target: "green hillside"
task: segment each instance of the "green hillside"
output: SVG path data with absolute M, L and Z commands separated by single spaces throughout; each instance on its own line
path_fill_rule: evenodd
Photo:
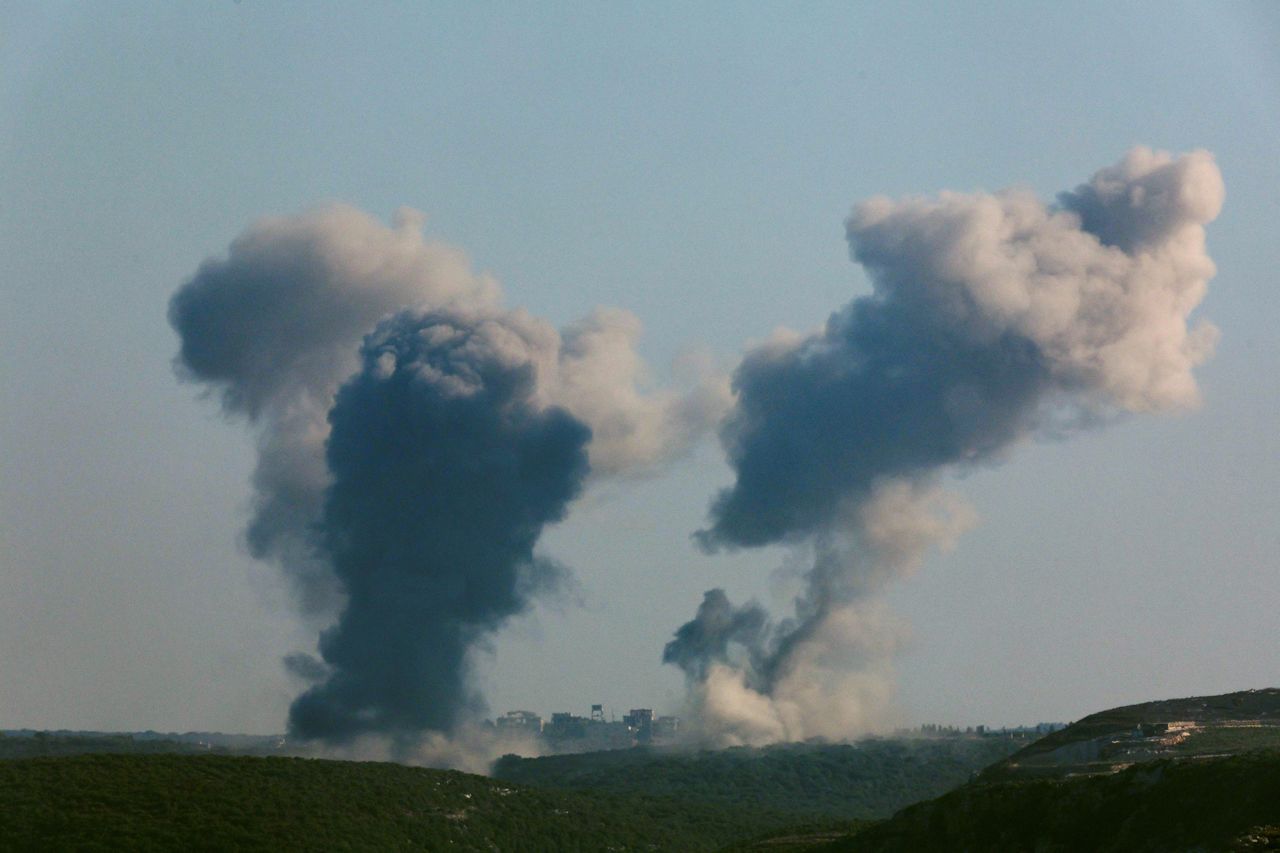
M 493 768 L 495 778 L 543 788 L 604 791 L 620 794 L 674 796 L 685 802 L 699 802 L 734 808 L 751 809 L 766 803 L 769 808 L 801 818 L 869 819 L 886 817 L 905 806 L 943 793 L 968 781 L 976 771 L 1009 755 L 1026 741 L 997 738 L 956 737 L 912 740 L 868 739 L 855 744 L 795 744 L 696 752 L 645 748 L 534 758 L 504 757 Z
M 13 750 L 44 750 L 41 757 L 0 760 L 0 850 L 261 850 L 710 851 L 1127 851 L 1280 849 L 1280 690 L 1267 690 L 1147 703 L 1100 712 L 1032 744 L 1001 737 L 958 737 L 910 740 L 870 739 L 854 744 L 796 744 L 697 752 L 650 748 L 527 759 L 508 755 L 494 767 L 495 778 L 389 764 L 210 754 L 139 754 L 191 745 L 124 737 L 14 738 Z M 134 754 L 57 755 L 86 747 Z
M 833 851 L 1062 851 L 1120 851 L 1259 850 L 1280 848 L 1280 752 L 1266 751 L 1218 758 L 1168 759 L 1136 765 L 1116 774 L 969 785 L 927 803 L 918 804 L 848 840 L 813 849 Z
M 979 781 L 992 782 L 1114 772 L 1130 765 L 1168 758 L 1186 758 L 1240 753 L 1255 750 L 1280 748 L 1280 689 L 1270 688 L 1210 696 L 1160 700 L 1109 709 L 1088 716 L 1033 743 L 984 771 Z
M 1101 711 L 1040 739 L 988 767 L 971 782 L 933 800 L 912 805 L 888 819 L 837 841 L 825 833 L 779 833 L 780 849 L 764 843 L 735 845 L 733 850 L 880 851 L 1151 851 L 1280 849 L 1280 689 L 1263 689 L 1208 696 L 1153 701 Z
M 479 776 L 380 763 L 204 755 L 87 755 L 0 761 L 0 849 L 7 850 L 405 850 L 414 849 L 555 851 L 712 850 L 795 822 L 759 802 L 751 809 L 682 802 L 675 798 L 531 789 Z

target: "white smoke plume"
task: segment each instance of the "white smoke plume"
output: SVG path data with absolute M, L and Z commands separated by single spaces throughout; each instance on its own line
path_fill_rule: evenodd
M 972 509 L 957 497 L 939 488 L 900 479 L 878 483 L 867 501 L 846 506 L 846 515 L 803 547 L 809 561 L 792 617 L 775 623 L 756 602 L 735 608 L 720 589 L 708 591 L 695 619 L 683 626 L 665 650 L 664 659 L 681 667 L 689 677 L 692 737 L 715 746 L 757 745 L 814 738 L 838 740 L 883 728 L 889 722 L 893 685 L 892 661 L 907 632 L 878 597 L 888 584 L 917 570 L 931 549 L 950 550 L 958 536 L 977 521 Z
M 649 474 L 685 453 L 719 421 L 732 401 L 726 378 L 706 369 L 693 377 L 692 387 L 683 391 L 653 390 L 649 370 L 635 349 L 643 328 L 634 314 L 618 309 L 596 309 L 589 316 L 565 328 L 556 366 L 547 372 L 554 377 L 549 397 L 587 421 L 594 430 L 590 453 L 593 472 L 599 475 Z
M 1189 323 L 1216 269 L 1206 251 L 1204 227 L 1221 210 L 1224 184 L 1210 153 L 1199 151 L 1181 156 L 1137 148 L 1049 206 L 1022 190 L 892 200 L 878 197 L 857 206 L 846 223 L 852 256 L 870 275 L 874 291 L 833 314 L 819 333 L 782 336 L 747 354 L 732 378 L 736 399 L 720 434 L 736 479 L 712 503 L 710 526 L 695 536 L 707 551 L 785 543 L 805 545 L 815 554 L 793 617 L 775 625 L 757 604 L 735 609 L 720 591 L 709 592 L 695 619 L 678 630 L 664 657 L 684 669 L 709 738 L 747 742 L 859 733 L 884 704 L 890 631 L 873 605 L 877 591 L 917 563 L 930 542 L 944 545 L 973 520 L 962 506 L 934 491 L 932 484 L 949 469 L 1000 461 L 1025 438 L 1122 414 L 1182 409 L 1198 404 L 1193 368 L 1210 355 L 1217 332 L 1209 323 Z

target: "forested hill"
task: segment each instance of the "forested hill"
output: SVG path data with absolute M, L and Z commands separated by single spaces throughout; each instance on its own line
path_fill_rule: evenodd
M 979 781 L 992 782 L 1106 773 L 1134 764 L 1163 759 L 1242 753 L 1251 750 L 1280 748 L 1280 689 L 1268 688 L 1219 695 L 1160 700 L 1113 708 L 1090 715 L 1037 741 L 984 771 Z
M 692 851 L 715 850 L 740 839 L 779 830 L 790 822 L 763 802 L 746 809 L 685 802 L 673 798 L 532 789 L 473 775 L 388 764 L 271 757 L 100 754 L 65 757 L 0 760 L 0 850 L 313 850 Z
M 930 739 L 869 739 L 853 744 L 789 744 L 758 748 L 736 748 L 714 751 L 682 751 L 671 749 L 637 749 L 529 758 L 506 756 L 493 767 L 494 778 L 546 788 L 673 796 L 685 801 L 749 808 L 761 805 L 802 817 L 817 816 L 864 819 L 886 817 L 904 806 L 939 795 L 968 781 L 978 770 L 1009 755 L 1027 741 L 996 737 L 954 737 Z
M 1077 851 L 1243 851 L 1280 849 L 1280 753 L 1265 751 L 1217 758 L 1167 759 L 1135 765 L 1114 774 L 1065 778 L 1046 778 L 966 786 L 939 798 L 906 809 L 892 819 L 821 850 L 927 853 L 934 851 L 1040 851 L 1058 853 Z
M 935 799 L 908 807 L 881 824 L 820 849 L 858 851 L 1073 851 L 1078 850 L 1151 851 L 1280 849 L 1280 690 L 1272 688 L 1217 695 L 1153 701 L 1100 711 L 1041 739 L 984 771 L 973 782 Z

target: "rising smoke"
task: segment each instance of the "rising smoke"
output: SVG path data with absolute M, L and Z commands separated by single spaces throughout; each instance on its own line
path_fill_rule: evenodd
M 334 672 L 295 701 L 289 718 L 292 733 L 341 742 L 371 730 L 411 739 L 424 730 L 447 731 L 485 707 L 467 682 L 466 656 L 475 644 L 524 607 L 531 593 L 555 580 L 555 567 L 532 553 L 543 526 L 561 519 L 587 473 L 588 427 L 561 409 L 537 404 L 529 331 L 509 318 L 473 320 L 452 314 L 403 312 L 382 323 L 362 347 L 362 370 L 341 388 L 331 412 L 327 459 L 332 478 L 320 522 L 324 553 L 348 597 L 339 621 L 321 635 L 320 654 Z
M 1199 399 L 1192 369 L 1210 354 L 1217 332 L 1211 325 L 1187 325 L 1215 270 L 1205 248 L 1203 228 L 1220 210 L 1224 185 L 1210 154 L 1198 151 L 1180 157 L 1140 148 L 1048 207 L 1026 191 L 980 194 L 943 193 L 935 199 L 873 199 L 856 207 L 846 224 L 852 257 L 868 271 L 874 291 L 833 314 L 820 332 L 783 336 L 747 354 L 732 378 L 737 399 L 721 430 L 721 440 L 736 477 L 712 502 L 709 527 L 695 536 L 706 551 L 783 543 L 805 548 L 811 557 L 793 618 L 771 623 L 757 604 L 734 607 L 719 589 L 708 593 L 694 620 L 678 629 L 663 657 L 685 671 L 707 738 L 737 744 L 851 734 L 873 723 L 889 695 L 888 664 L 897 632 L 875 597 L 888 581 L 914 568 L 932 545 L 945 546 L 973 520 L 970 511 L 935 485 L 947 469 L 998 460 L 1025 437 L 1125 414 L 1190 407 Z
M 309 685 L 291 708 L 291 731 L 335 745 L 380 736 L 399 754 L 471 752 L 482 702 L 471 679 L 472 659 L 498 629 L 564 573 L 534 547 L 544 526 L 558 521 L 590 477 L 638 475 L 662 469 L 716 422 L 736 480 L 716 497 L 698 541 L 706 551 L 785 544 L 804 552 L 806 565 L 793 616 L 776 622 L 757 603 L 736 606 L 714 589 L 666 648 L 664 658 L 686 672 L 705 736 L 726 744 L 851 735 L 876 724 L 891 694 L 890 662 L 902 631 L 877 594 L 973 523 L 972 511 L 937 485 L 951 468 L 998 461 L 1024 438 L 1127 413 L 1183 408 L 1198 401 L 1192 370 L 1213 348 L 1215 329 L 1187 323 L 1214 272 L 1202 230 L 1221 208 L 1223 185 L 1210 154 L 1171 155 L 1137 149 L 1049 207 L 1024 191 L 865 202 L 847 220 L 852 256 L 869 272 L 874 292 L 836 312 L 818 333 L 782 335 L 749 353 L 733 375 L 733 394 L 712 376 L 681 392 L 653 390 L 635 348 L 640 324 L 626 312 L 599 309 L 563 331 L 502 303 L 500 288 L 451 247 L 423 241 L 420 215 L 403 211 L 392 229 L 345 205 L 260 221 L 234 240 L 226 257 L 207 261 L 173 297 L 168 317 L 181 338 L 178 373 L 220 397 L 225 412 L 254 426 L 259 451 L 246 542 L 254 556 L 281 566 L 320 634 L 319 657 L 293 653 L 284 665 Z
M 416 739 L 440 746 L 439 734 L 459 731 L 484 708 L 471 680 L 472 657 L 504 622 L 564 573 L 554 562 L 533 552 L 542 527 L 561 519 L 587 477 L 651 473 L 681 455 L 725 411 L 728 389 L 709 376 L 683 392 L 649 390 L 645 366 L 634 351 L 640 323 L 627 312 L 599 309 L 561 334 L 527 312 L 503 309 L 497 283 L 472 271 L 460 251 L 422 240 L 420 215 L 406 210 L 391 229 L 351 207 L 335 205 L 304 215 L 261 220 L 232 242 L 227 258 L 207 261 L 170 301 L 169 318 L 181 340 L 177 371 L 220 396 L 224 411 L 255 426 L 259 452 L 246 542 L 254 556 L 279 564 L 293 584 L 301 610 L 323 628 L 318 658 L 296 652 L 284 660 L 289 672 L 312 684 L 291 706 L 290 731 L 338 745 L 369 735 L 391 738 L 397 755 L 411 754 Z

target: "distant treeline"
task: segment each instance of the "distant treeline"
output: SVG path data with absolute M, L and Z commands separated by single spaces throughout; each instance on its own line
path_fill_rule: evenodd
M 197 744 L 168 740 L 135 739 L 132 734 L 54 734 L 43 732 L 36 732 L 29 735 L 0 735 L 0 759 L 9 759 L 79 755 L 91 753 L 118 754 L 187 754 L 211 751 Z
M 495 778 L 541 787 L 678 797 L 683 800 L 746 808 L 766 803 L 769 807 L 802 818 L 870 819 L 887 817 L 908 804 L 935 797 L 968 781 L 978 771 L 1023 746 L 1027 741 L 1007 738 L 960 738 L 936 739 L 868 739 L 855 744 L 795 744 L 707 751 L 647 748 L 533 758 L 505 756 L 492 768 Z
M 228 735 L 217 733 L 202 733 L 164 734 L 153 732 L 116 733 L 106 732 L 16 730 L 0 731 L 0 759 L 63 756 L 89 754 L 187 754 L 206 753 L 266 755 L 280 752 L 282 739 L 274 736 Z
M 605 851 L 712 851 L 743 839 L 781 830 L 793 821 L 765 801 L 738 808 L 666 797 L 531 789 L 479 776 L 382 763 L 200 755 L 89 755 L 0 761 L 0 850 L 312 850 Z

